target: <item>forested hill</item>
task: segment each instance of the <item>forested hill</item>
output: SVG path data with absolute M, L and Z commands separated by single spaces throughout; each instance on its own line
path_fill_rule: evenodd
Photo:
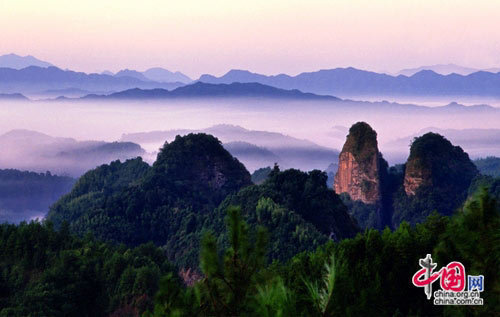
M 89 231 L 101 239 L 127 244 L 132 246 L 151 241 L 160 246 L 164 246 L 169 258 L 180 266 L 197 267 L 199 243 L 203 231 L 210 230 L 220 234 L 224 228 L 225 208 L 214 211 L 228 195 L 236 195 L 221 205 L 236 204 L 245 205 L 246 217 L 254 222 L 258 222 L 271 229 L 277 226 L 286 231 L 276 237 L 283 254 L 275 254 L 275 258 L 285 259 L 302 250 L 309 250 L 318 246 L 329 238 L 340 239 L 353 236 L 357 232 L 357 228 L 334 192 L 326 188 L 326 174 L 318 172 L 304 173 L 299 171 L 281 172 L 277 168 L 267 182 L 260 186 L 251 186 L 250 175 L 241 163 L 227 152 L 215 137 L 204 134 L 189 134 L 163 146 L 152 168 L 138 159 L 104 165 L 85 174 L 78 182 L 72 191 L 53 206 L 47 218 L 58 227 L 67 220 L 72 231 L 82 235 Z M 246 204 L 245 197 L 251 197 L 252 204 Z
M 49 172 L 43 173 L 39 173 L 9 169 L 4 169 L 0 171 L 0 223 L 7 222 L 11 222 L 16 223 L 24 220 L 36 218 L 43 218 L 51 205 L 64 194 L 69 193 L 76 180 L 70 177 L 53 175 Z
M 382 231 L 370 229 L 360 233 L 337 195 L 326 186 L 326 174 L 319 171 L 280 170 L 276 165 L 261 185 L 251 185 L 249 172 L 227 152 L 216 138 L 205 134 L 189 134 L 164 145 L 152 167 L 138 159 L 102 165 L 81 177 L 70 192 L 53 207 L 46 222 L 0 226 L 0 316 L 281 316 L 494 316 L 499 305 L 500 278 L 496 271 L 500 263 L 500 216 L 498 203 L 491 196 L 500 197 L 499 180 L 486 175 L 474 185 L 488 184 L 490 193 L 483 189 L 472 197 L 451 217 L 433 214 L 422 223 L 412 226 L 405 222 L 393 231 L 387 228 Z M 411 285 L 411 278 L 418 268 L 419 259 L 429 253 L 441 267 L 452 261 L 461 261 L 471 275 L 483 274 L 485 281 L 484 306 L 440 306 L 427 299 L 422 289 Z M 152 243 L 130 248 L 151 239 L 158 247 Z
M 110 165 L 104 165 L 85 174 L 76 185 L 72 192 L 55 204 L 49 213 L 48 219 L 58 226 L 64 221 L 68 221 L 72 230 L 82 235 L 89 231 L 100 239 L 133 245 L 153 241 L 156 245 L 164 246 L 173 259 L 181 263 L 196 263 L 198 255 L 196 246 L 199 242 L 199 236 L 205 222 L 210 220 L 209 214 L 227 195 L 251 184 L 250 175 L 241 163 L 231 156 L 214 137 L 204 134 L 191 134 L 184 137 L 177 137 L 173 142 L 164 145 L 152 167 L 148 167 L 141 159 L 129 160 L 123 163 L 115 162 Z

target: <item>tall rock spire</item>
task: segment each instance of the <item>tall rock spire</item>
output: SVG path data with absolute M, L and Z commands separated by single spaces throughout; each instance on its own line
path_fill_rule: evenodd
M 339 167 L 335 177 L 334 187 L 336 193 L 348 193 L 352 200 L 359 200 L 367 204 L 375 204 L 381 200 L 380 165 L 380 160 L 381 156 L 378 150 L 377 138 L 377 134 L 366 122 L 356 122 L 350 129 L 345 143 L 339 157 Z

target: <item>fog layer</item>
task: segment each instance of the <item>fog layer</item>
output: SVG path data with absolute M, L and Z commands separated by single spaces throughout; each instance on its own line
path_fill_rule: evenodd
M 381 151 L 391 163 L 403 162 L 406 158 L 409 144 L 392 142 L 395 140 L 418 134 L 422 129 L 433 127 L 443 130 L 450 129 L 497 129 L 500 125 L 500 109 L 488 107 L 465 107 L 455 104 L 444 107 L 425 107 L 384 102 L 332 102 L 264 100 L 260 99 L 220 99 L 200 100 L 194 99 L 189 101 L 147 102 L 107 102 L 103 101 L 85 102 L 8 102 L 4 101 L 0 103 L 0 134 L 16 129 L 28 129 L 48 134 L 52 136 L 69 137 L 79 140 L 94 140 L 113 141 L 120 140 L 123 134 L 180 129 L 197 130 L 220 124 L 231 124 L 254 130 L 277 132 L 300 139 L 307 139 L 319 145 L 333 149 L 341 149 L 349 126 L 358 121 L 366 121 L 377 131 Z M 136 141 L 149 152 L 156 152 L 163 141 L 158 142 Z M 475 151 L 474 155 L 481 156 L 499 153 L 490 153 L 490 147 L 479 152 Z M 10 148 L 3 148 L 0 154 L 0 159 L 9 153 Z M 32 160 L 36 158 L 26 156 L 26 160 Z M 337 157 L 332 157 L 332 162 L 336 161 Z

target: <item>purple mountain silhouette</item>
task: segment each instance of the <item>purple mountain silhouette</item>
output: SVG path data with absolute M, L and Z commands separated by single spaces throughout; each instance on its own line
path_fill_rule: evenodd
M 35 66 L 47 68 L 46 67 L 54 66 L 47 62 L 38 59 L 30 55 L 26 56 L 21 56 L 14 54 L 8 54 L 0 56 L 0 67 L 4 68 L 21 69 L 31 66 Z
M 378 96 L 395 96 L 399 95 L 418 96 L 456 96 L 465 95 L 488 96 L 500 96 L 500 73 L 495 73 L 480 71 L 465 76 L 456 74 L 442 75 L 429 70 L 423 70 L 411 76 L 398 75 L 394 76 L 351 68 L 340 68 L 303 73 L 296 76 L 291 76 L 283 74 L 272 76 L 263 75 L 241 70 L 232 70 L 220 77 L 216 77 L 209 75 L 202 75 L 198 81 L 209 83 L 218 84 L 222 83 L 227 84 L 236 82 L 245 83 L 254 82 L 285 89 L 298 89 L 304 92 L 309 92 L 317 94 L 327 94 L 345 97 L 369 95 Z

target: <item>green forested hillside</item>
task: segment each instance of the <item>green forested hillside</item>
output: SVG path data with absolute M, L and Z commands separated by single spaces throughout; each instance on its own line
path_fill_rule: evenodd
M 70 177 L 53 175 L 49 172 L 43 173 L 39 173 L 9 169 L 0 170 L 0 223 L 6 222 L 17 223 L 23 220 L 35 218 L 43 218 L 52 204 L 64 194 L 68 193 L 76 180 Z
M 351 239 L 346 239 L 338 243 L 330 241 L 314 251 L 300 253 L 286 263 L 274 263 L 266 267 L 263 252 L 271 239 L 259 227 L 249 226 L 240 219 L 238 209 L 230 208 L 227 220 L 229 236 L 228 248 L 222 253 L 217 246 L 216 236 L 206 235 L 202 245 L 200 264 L 204 277 L 192 287 L 179 291 L 173 288 L 169 278 L 163 280 L 156 298 L 154 312 L 145 316 L 164 316 L 170 314 L 178 316 L 415 316 L 496 316 L 500 302 L 500 278 L 496 271 L 500 264 L 500 212 L 496 203 L 485 191 L 481 191 L 468 201 L 458 214 L 450 218 L 434 214 L 423 223 L 413 227 L 404 221 L 393 233 L 388 229 L 383 231 L 369 230 Z M 414 287 L 411 282 L 412 276 L 420 269 L 419 260 L 429 253 L 440 268 L 453 261 L 459 261 L 464 264 L 467 274 L 477 275 L 482 274 L 488 283 L 481 295 L 484 300 L 483 306 L 440 306 L 427 299 L 422 288 Z
M 196 279 L 194 285 L 184 286 L 174 267 L 167 261 L 163 251 L 150 244 L 131 249 L 103 243 L 88 235 L 84 238 L 78 238 L 70 234 L 65 224 L 56 232 L 50 223 L 40 224 L 0 225 L 0 316 L 251 316 L 495 316 L 500 303 L 500 278 L 496 271 L 500 264 L 500 211 L 497 204 L 486 191 L 482 190 L 471 198 L 452 218 L 435 214 L 422 223 L 413 227 L 404 222 L 394 232 L 370 230 L 339 242 L 329 241 L 315 250 L 299 253 L 286 262 L 268 264 L 266 253 L 272 249 L 272 228 L 265 229 L 261 226 L 248 224 L 241 218 L 241 208 L 231 207 L 226 209 L 227 243 L 223 248 L 218 247 L 217 237 L 207 232 L 202 237 L 199 267 L 203 274 Z M 437 306 L 427 299 L 422 288 L 413 287 L 411 277 L 419 269 L 418 260 L 430 252 L 439 268 L 453 261 L 461 261 L 465 266 L 467 274 L 484 275 L 485 288 L 481 295 L 484 300 L 483 306 Z
M 452 215 L 459 206 L 465 201 L 469 187 L 472 181 L 478 174 L 478 170 L 469 157 L 459 146 L 453 146 L 450 141 L 438 134 L 428 133 L 415 139 L 411 145 L 409 158 L 405 166 L 405 181 L 411 178 L 422 179 L 422 183 L 413 195 L 405 192 L 405 188 L 401 187 L 395 192 L 394 201 L 393 226 L 397 227 L 402 221 L 407 221 L 413 224 L 421 222 L 434 211 L 438 211 L 441 215 Z
M 261 184 L 266 180 L 268 176 L 271 172 L 272 171 L 271 167 L 266 167 L 264 168 L 260 168 L 256 170 L 252 173 L 251 178 L 252 182 L 257 185 Z
M 63 225 L 60 231 L 55 231 L 50 223 L 22 223 L 18 226 L 5 224 L 0 225 L 0 317 L 23 316 L 109 316 L 113 313 L 117 316 L 136 316 L 145 310 L 153 308 L 154 295 L 157 291 L 159 278 L 173 272 L 176 277 L 176 270 L 168 261 L 163 252 L 152 244 L 143 245 L 133 249 L 128 249 L 123 246 L 111 246 L 94 239 L 90 235 L 83 238 L 77 238 L 69 233 L 68 227 Z M 181 284 L 180 279 L 176 278 L 174 282 L 178 288 Z
M 219 235 L 219 240 L 225 241 L 227 237 L 223 235 L 225 210 L 231 206 L 241 206 L 242 214 L 247 222 L 252 225 L 260 225 L 267 229 L 270 236 L 269 259 L 287 260 L 297 253 L 302 251 L 314 249 L 329 239 L 338 240 L 354 236 L 359 230 L 347 213 L 347 209 L 336 194 L 326 186 L 326 174 L 317 170 L 307 173 L 292 169 L 281 172 L 276 165 L 269 175 L 267 180 L 261 185 L 255 185 L 242 189 L 236 194 L 228 196 L 215 212 L 218 220 L 213 227 Z
M 198 260 L 199 242 L 204 231 L 211 230 L 220 235 L 220 242 L 226 241 L 223 235 L 225 210 L 229 205 L 242 205 L 246 219 L 253 224 L 259 223 L 271 229 L 274 246 L 270 259 L 286 260 L 299 251 L 310 250 L 325 242 L 330 238 L 337 240 L 353 236 L 358 230 L 337 195 L 326 187 L 326 175 L 318 171 L 307 173 L 292 169 L 282 172 L 276 167 L 262 185 L 251 185 L 250 176 L 243 166 L 224 149 L 216 138 L 203 134 L 179 137 L 173 142 L 164 146 L 152 168 L 138 159 L 104 165 L 82 176 L 71 192 L 54 205 L 47 218 L 58 226 L 67 220 L 73 232 L 82 235 L 89 231 L 100 239 L 122 243 L 133 246 L 150 241 L 163 248 L 170 259 L 180 266 L 196 268 Z
M 128 161 L 124 163 L 115 162 L 110 166 L 105 165 L 84 175 L 71 193 L 61 199 L 51 210 L 47 218 L 58 227 L 65 219 L 69 222 L 71 230 L 81 235 L 89 231 L 100 239 L 122 243 L 133 246 L 151 241 L 160 246 L 164 246 L 169 257 L 181 265 L 193 267 L 198 259 L 198 245 L 201 232 L 205 227 L 204 223 L 212 210 L 229 194 L 251 184 L 250 175 L 243 166 L 225 150 L 217 139 L 205 134 L 191 134 L 184 137 L 178 137 L 171 143 L 162 148 L 155 163 L 150 168 L 139 159 Z
M 15 225 L 0 225 L 0 316 L 336 316 L 494 316 L 500 303 L 500 279 L 496 271 L 500 264 L 500 208 L 495 198 L 500 196 L 498 180 L 488 176 L 474 177 L 466 203 L 451 217 L 433 213 L 421 223 L 413 226 L 404 221 L 394 230 L 367 230 L 360 233 L 340 198 L 326 184 L 327 174 L 319 171 L 280 170 L 276 165 L 262 184 L 252 186 L 249 173 L 211 136 L 199 134 L 179 138 L 163 147 L 152 167 L 138 159 L 101 166 L 80 178 L 71 192 L 54 205 L 46 222 Z M 420 267 L 418 261 L 429 253 L 440 268 L 452 261 L 461 261 L 469 274 L 485 276 L 484 306 L 434 306 L 421 289 L 411 285 L 411 278 Z M 394 186 L 400 186 L 402 170 L 388 172 Z
M 491 156 L 492 157 L 488 157 L 474 160 L 474 164 L 476 165 L 478 169 L 481 174 L 496 177 L 500 177 L 500 158 Z

